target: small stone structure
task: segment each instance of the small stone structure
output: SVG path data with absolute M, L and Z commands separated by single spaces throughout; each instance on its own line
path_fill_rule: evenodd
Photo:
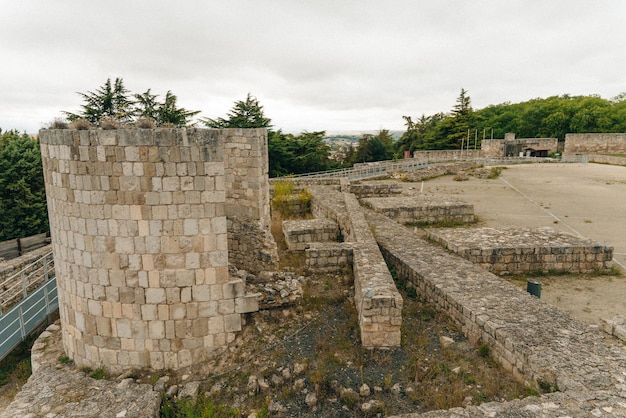
M 516 138 L 514 133 L 506 133 L 504 139 L 486 139 L 481 142 L 481 148 L 483 152 L 483 157 L 487 158 L 514 157 L 525 156 L 527 148 L 539 148 L 547 150 L 548 154 L 557 152 L 559 148 L 558 138 Z
M 283 231 L 286 243 L 290 250 L 305 250 L 308 243 L 317 242 L 323 242 L 336 241 L 339 233 L 339 229 L 337 223 L 328 219 L 310 219 L 308 220 L 295 220 L 283 221 Z
M 324 242 L 314 242 L 309 244 L 305 251 L 306 258 L 305 262 L 308 270 L 323 272 L 340 271 L 346 269 L 352 268 L 353 262 L 353 244 L 346 242 L 342 243 Z
M 522 229 L 501 229 L 487 228 L 457 229 L 453 228 L 429 230 L 429 238 L 487 270 L 497 274 L 521 274 L 532 272 L 565 271 L 573 273 L 585 273 L 609 269 L 612 258 L 613 248 L 549 227 Z
M 576 154 L 626 154 L 626 133 L 593 133 L 571 134 L 565 136 L 564 155 Z
M 267 177 L 266 130 L 146 129 L 113 130 L 41 130 L 40 138 L 58 286 L 64 346 L 67 354 L 79 366 L 104 367 L 113 372 L 133 367 L 150 367 L 154 369 L 178 369 L 203 360 L 213 351 L 226 345 L 242 327 L 242 313 L 258 310 L 255 295 L 246 295 L 244 281 L 229 276 L 228 263 L 244 268 L 257 268 L 276 259 L 275 244 L 269 233 L 269 188 Z
M 402 224 L 411 223 L 430 224 L 444 222 L 449 222 L 470 223 L 474 222 L 474 208 L 472 204 L 462 202 L 456 199 L 423 194 L 417 194 L 415 195 L 406 195 L 394 197 L 376 198 L 366 198 L 361 200 L 365 206 L 369 207 L 378 212 Z
M 349 192 L 355 194 L 358 198 L 375 197 L 380 197 L 395 196 L 402 193 L 402 187 L 396 182 L 380 181 L 368 182 L 350 183 Z

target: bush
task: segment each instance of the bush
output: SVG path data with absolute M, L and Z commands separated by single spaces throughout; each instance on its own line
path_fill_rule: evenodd
M 93 126 L 90 122 L 85 119 L 80 118 L 82 119 L 77 119 L 70 123 L 69 128 L 71 129 L 82 130 L 86 130 L 91 129 L 94 127 Z
M 151 129 L 155 128 L 156 124 L 155 120 L 151 118 L 139 118 L 135 123 L 135 127 L 142 129 Z
M 109 130 L 118 129 L 122 126 L 121 125 L 119 121 L 111 117 L 107 116 L 103 117 L 99 120 L 99 126 L 104 130 Z

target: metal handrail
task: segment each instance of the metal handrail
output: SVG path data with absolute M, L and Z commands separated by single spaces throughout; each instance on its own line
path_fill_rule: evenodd
M 496 164 L 501 165 L 538 163 L 588 163 L 588 155 L 576 154 L 578 155 L 569 155 L 559 159 L 540 157 L 505 157 L 487 158 L 483 157 L 479 158 L 454 158 L 430 159 L 426 161 L 414 159 L 399 160 L 399 161 L 390 160 L 361 164 L 366 164 L 350 168 L 298 174 L 281 177 L 275 179 L 306 178 L 332 178 L 343 177 L 351 180 L 383 176 L 391 171 L 401 171 L 409 169 L 423 169 L 438 163 L 467 161 L 481 164 L 492 165 Z
M 15 304 L 35 290 L 43 283 L 55 275 L 53 255 L 52 250 L 38 259 L 24 267 L 19 271 L 10 276 L 0 283 L 0 314 L 11 306 Z

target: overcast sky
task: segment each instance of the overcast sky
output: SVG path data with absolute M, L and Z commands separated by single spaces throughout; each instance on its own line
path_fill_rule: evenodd
M 78 112 L 82 102 L 77 92 L 95 91 L 109 78 L 121 77 L 133 94 L 149 89 L 163 96 L 168 89 L 178 96 L 179 105 L 211 118 L 224 117 L 235 101 L 245 99 L 248 92 L 257 97 L 274 126 L 285 131 L 404 130 L 402 115 L 416 116 L 450 111 L 462 87 L 468 91 L 474 108 L 563 94 L 580 95 L 596 94 L 608 99 L 626 91 L 626 0 L 497 0 L 489 1 L 463 0 L 400 1 L 390 0 L 266 0 L 191 1 L 141 0 L 0 0 L 0 128 L 34 133 L 64 111 Z

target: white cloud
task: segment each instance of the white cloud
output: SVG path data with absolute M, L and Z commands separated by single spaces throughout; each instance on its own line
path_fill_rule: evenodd
M 434 2 L 392 0 L 385 2 L 368 0 L 188 1 L 111 0 L 105 3 L 74 0 L 5 2 L 0 7 L 0 49 L 3 61 L 0 71 L 0 128 L 35 131 L 65 110 L 77 111 L 81 103 L 76 91 L 95 91 L 107 78 L 123 77 L 127 87 L 137 93 L 149 89 L 162 95 L 171 89 L 185 108 L 201 110 L 204 117 L 224 116 L 234 101 L 243 99 L 248 92 L 257 96 L 277 128 L 288 130 L 403 129 L 402 116 L 450 110 L 461 87 L 468 90 L 475 107 L 560 94 L 598 94 L 609 98 L 623 92 L 626 38 L 622 20 L 626 13 L 626 3 L 604 0 L 596 2 L 555 0 L 548 2 L 536 0 L 492 1 L 447 0 Z

